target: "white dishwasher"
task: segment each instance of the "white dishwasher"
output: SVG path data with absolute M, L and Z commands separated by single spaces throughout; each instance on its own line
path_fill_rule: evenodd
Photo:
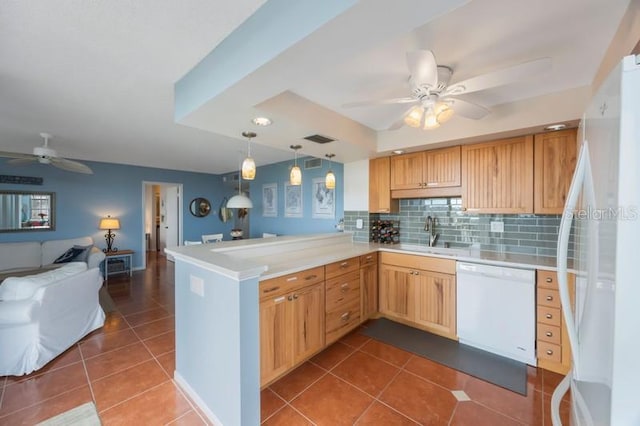
M 536 365 L 535 342 L 535 274 L 533 270 L 518 269 L 463 262 L 457 262 L 457 332 L 460 343 L 472 346 L 534 366 Z

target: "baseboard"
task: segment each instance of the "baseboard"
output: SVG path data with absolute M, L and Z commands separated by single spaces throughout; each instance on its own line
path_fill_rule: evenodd
M 223 424 L 215 414 L 208 408 L 204 402 L 191 386 L 187 383 L 181 375 L 176 371 L 174 371 L 174 380 L 180 388 L 188 397 L 191 401 L 196 404 L 201 411 L 207 418 L 210 421 L 216 426 L 223 426 Z

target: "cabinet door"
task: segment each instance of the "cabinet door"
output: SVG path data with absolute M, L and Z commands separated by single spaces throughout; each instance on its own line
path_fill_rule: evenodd
M 324 319 L 325 308 L 324 305 L 324 284 L 317 284 L 292 293 L 292 303 L 293 309 L 293 324 L 288 324 L 289 328 L 293 330 L 293 364 L 297 364 L 300 361 L 309 357 L 324 347 L 325 328 Z
M 440 335 L 451 338 L 456 338 L 456 303 L 455 276 L 452 275 L 420 270 L 415 272 L 413 276 L 415 281 L 415 322 L 428 330 Z
M 383 264 L 380 269 L 379 296 L 379 308 L 382 313 L 399 318 L 411 321 L 415 315 L 414 310 L 415 306 L 414 299 L 413 270 L 396 266 Z
M 372 317 L 378 312 L 378 269 L 377 264 L 371 264 L 360 268 L 361 310 L 361 321 L 363 322 Z
M 414 189 L 421 188 L 424 181 L 423 175 L 424 163 L 424 152 L 419 152 L 417 153 L 407 154 L 391 157 L 390 169 L 391 175 L 391 190 L 406 189 Z
M 443 187 L 460 186 L 461 182 L 461 146 L 454 146 L 456 147 L 427 151 L 425 153 L 424 187 L 428 188 Z
M 392 213 L 398 212 L 398 200 L 391 199 L 390 176 L 390 160 L 389 156 L 370 160 L 369 165 L 369 212 Z
M 282 374 L 290 368 L 292 364 L 292 347 L 291 334 L 290 330 L 292 326 L 292 303 L 288 301 L 286 295 L 282 295 L 274 298 L 262 300 L 260 304 L 260 346 L 261 386 L 267 383 Z
M 562 214 L 577 159 L 577 129 L 567 130 L 537 134 L 534 139 L 535 150 L 534 197 L 534 212 L 538 214 Z
M 533 136 L 522 137 L 478 144 L 462 146 L 462 157 L 463 208 L 470 212 L 489 213 L 533 213 Z

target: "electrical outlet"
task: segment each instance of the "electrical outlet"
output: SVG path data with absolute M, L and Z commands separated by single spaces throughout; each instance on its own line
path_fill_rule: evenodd
M 204 297 L 204 282 L 202 278 L 193 276 L 194 275 L 190 275 L 190 291 L 202 297 Z
M 491 228 L 491 232 L 496 232 L 500 233 L 504 232 L 504 223 L 500 221 L 492 221 L 490 222 Z
M 356 229 L 363 229 L 363 219 L 359 219 L 361 218 L 357 219 L 356 220 Z

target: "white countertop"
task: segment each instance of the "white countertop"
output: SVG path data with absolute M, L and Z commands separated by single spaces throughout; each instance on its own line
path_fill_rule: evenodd
M 452 259 L 459 261 L 471 262 L 527 269 L 556 270 L 555 258 L 520 254 L 501 253 L 467 249 L 445 249 L 403 244 L 391 245 L 353 242 L 351 234 L 345 233 L 334 233 L 237 240 L 218 243 L 173 247 L 165 250 L 179 259 L 187 261 L 239 280 L 258 275 L 260 280 L 269 279 L 376 251 L 384 251 Z

